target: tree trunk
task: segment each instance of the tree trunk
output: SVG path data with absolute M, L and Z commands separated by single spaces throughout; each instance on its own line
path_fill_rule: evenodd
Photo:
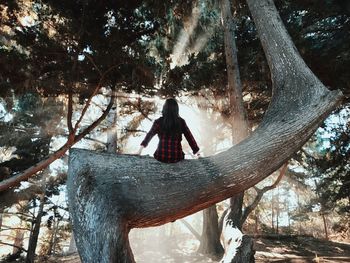
M 241 230 L 242 228 L 242 212 L 243 202 L 244 192 L 241 192 L 230 198 L 230 214 L 228 215 L 229 219 L 231 219 L 235 225 L 236 226 Z
M 117 103 L 115 103 L 115 105 L 110 111 L 107 117 L 107 120 L 109 124 L 109 126 L 107 130 L 107 152 L 116 153 L 117 149 L 117 141 L 118 137 L 117 132 Z M 116 93 L 115 92 L 114 89 L 112 92 Z
M 230 117 L 232 132 L 232 141 L 233 145 L 237 144 L 243 140 L 249 135 L 248 122 L 246 116 L 246 112 L 243 106 L 242 90 L 242 86 L 239 69 L 238 58 L 238 51 L 235 38 L 235 20 L 232 15 L 231 4 L 230 0 L 220 0 L 224 30 L 225 42 L 225 51 L 227 68 L 228 82 L 228 94 L 230 110 Z M 243 202 L 244 196 L 244 191 L 235 195 L 230 198 L 230 212 L 228 216 L 232 221 L 241 231 L 243 222 L 242 217 Z M 242 242 L 241 247 L 245 252 L 246 255 L 254 255 L 253 250 L 249 251 L 249 249 L 253 249 L 252 245 L 253 241 L 250 237 L 246 237 Z M 241 253 L 237 253 L 232 260 L 232 262 L 237 262 L 240 260 L 239 256 L 244 255 Z M 244 262 L 250 262 L 249 260 Z
M 257 208 L 255 211 L 255 220 L 254 231 L 254 235 L 256 235 L 260 234 L 259 229 L 259 212 Z
M 3 222 L 3 215 L 4 209 L 0 207 L 0 230 L 1 230 Z
M 220 232 L 218 226 L 218 217 L 216 207 L 216 205 L 214 205 L 204 210 L 203 211 L 203 226 L 200 244 L 198 251 L 203 254 L 208 256 L 216 261 L 222 257 L 224 251 L 222 246 L 220 242 Z
M 277 195 L 276 210 L 276 233 L 278 236 L 279 232 L 279 222 L 280 206 L 279 195 L 279 191 L 277 191 Z
M 224 30 L 225 54 L 226 60 L 227 73 L 228 81 L 228 92 L 230 115 L 230 120 L 232 127 L 232 141 L 234 145 L 238 143 L 247 137 L 249 133 L 247 119 L 245 110 L 243 106 L 242 91 L 242 86 L 240 76 L 238 61 L 238 52 L 235 37 L 235 21 L 232 15 L 231 5 L 230 0 L 221 0 L 220 3 L 221 7 L 222 19 Z
M 327 240 L 329 239 L 328 234 L 327 224 L 325 214 L 324 212 L 321 212 L 321 215 L 323 220 L 325 235 L 325 239 Z
M 38 213 L 36 217 L 35 218 L 35 224 L 30 236 L 28 247 L 26 259 L 25 263 L 34 263 L 35 251 L 37 246 L 38 238 L 40 230 L 42 215 L 43 215 L 43 211 L 45 200 L 44 202 L 45 195 L 43 194 L 40 199 L 40 203 Z
M 247 0 L 256 24 L 271 71 L 274 92 L 270 105 L 260 126 L 245 140 L 226 151 L 216 155 L 196 160 L 186 160 L 173 164 L 165 164 L 148 157 L 102 153 L 96 153 L 85 150 L 72 149 L 70 153 L 67 186 L 70 211 L 78 249 L 83 262 L 134 262 L 128 239 L 128 234 L 131 228 L 155 226 L 176 220 L 199 211 L 251 187 L 268 176 L 282 165 L 296 151 L 303 145 L 332 110 L 338 105 L 342 98 L 341 92 L 337 91 L 330 92 L 312 73 L 301 58 L 285 29 L 274 5 L 271 0 Z
M 54 256 L 56 253 L 56 247 L 58 242 L 57 238 L 57 234 L 59 230 L 59 225 L 60 221 L 58 219 L 57 222 L 54 232 L 53 239 L 53 245 L 52 247 L 51 252 Z
M 229 0 L 220 0 L 225 39 L 225 51 L 227 68 L 228 82 L 228 92 L 230 111 L 230 119 L 232 130 L 232 141 L 233 145 L 237 144 L 247 137 L 249 134 L 248 123 L 245 110 L 243 106 L 242 91 L 242 87 L 239 70 L 238 59 L 238 52 L 235 37 L 235 21 L 232 15 L 231 4 Z M 244 192 L 241 192 L 230 199 L 230 218 L 241 230 L 242 223 L 241 221 Z
M 15 238 L 13 247 L 13 251 L 12 254 L 16 254 L 20 252 L 18 251 L 22 252 L 23 245 L 24 237 L 24 231 L 20 229 L 16 230 Z
M 234 257 L 231 261 L 230 263 L 253 263 L 255 262 L 254 255 L 255 255 L 254 244 L 253 239 L 246 235 L 244 235 L 242 239 L 242 243 L 240 247 L 237 250 L 237 252 Z
M 275 210 L 274 205 L 274 196 L 272 193 L 271 204 L 271 228 L 273 232 L 274 233 L 275 233 L 274 220 L 274 208 Z
M 47 251 L 47 255 L 55 255 L 55 248 L 57 241 L 57 234 L 59 226 L 59 220 L 54 219 L 50 233 L 50 238 L 48 247 Z M 74 250 L 77 251 L 77 250 L 78 249 Z

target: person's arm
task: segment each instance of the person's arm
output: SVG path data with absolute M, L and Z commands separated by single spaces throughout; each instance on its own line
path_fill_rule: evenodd
M 158 122 L 156 121 L 155 121 L 152 126 L 150 130 L 147 134 L 144 139 L 141 143 L 141 145 L 138 152 L 136 153 L 140 155 L 142 151 L 148 144 L 155 134 L 157 134 L 159 126 Z
M 193 154 L 197 154 L 198 157 L 200 155 L 198 154 L 199 148 L 194 138 L 185 121 L 183 119 L 183 132 L 185 136 L 186 140 L 187 140 L 193 152 Z

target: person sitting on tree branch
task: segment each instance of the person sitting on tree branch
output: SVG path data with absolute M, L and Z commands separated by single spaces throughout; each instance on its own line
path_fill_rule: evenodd
M 182 150 L 181 142 L 182 138 L 182 134 L 184 134 L 193 152 L 193 154 L 199 156 L 199 148 L 184 119 L 179 116 L 179 109 L 177 101 L 172 98 L 168 98 L 165 103 L 162 110 L 162 117 L 155 120 L 150 130 L 145 137 L 137 154 L 141 154 L 142 150 L 146 147 L 155 134 L 158 134 L 159 140 L 158 147 L 154 154 L 155 159 L 162 162 L 169 163 L 174 163 L 183 160 L 185 155 Z

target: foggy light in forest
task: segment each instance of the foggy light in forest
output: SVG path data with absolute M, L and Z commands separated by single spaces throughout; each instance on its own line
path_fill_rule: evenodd
M 184 21 L 184 27 L 181 31 L 176 43 L 174 46 L 172 54 L 170 55 L 171 61 L 170 67 L 171 69 L 177 66 L 181 66 L 186 64 L 188 59 L 187 54 L 185 51 L 189 44 L 190 38 L 193 34 L 194 31 L 197 26 L 200 15 L 200 9 L 196 6 L 194 6 L 192 10 L 192 15 L 188 22 L 186 24 Z
M 22 26 L 27 27 L 31 27 L 35 25 L 35 18 L 34 20 L 33 16 L 28 16 L 29 15 L 19 18 L 19 20 Z
M 203 11 L 206 7 L 203 4 L 199 6 L 195 5 L 192 9 L 191 17 L 183 19 L 183 28 L 181 31 L 173 48 L 172 54 L 170 56 L 171 61 L 170 66 L 171 70 L 177 66 L 181 66 L 186 65 L 189 61 L 189 56 L 192 54 L 196 54 L 202 50 L 206 45 L 209 39 L 213 34 L 218 24 L 214 20 L 210 25 L 205 27 L 204 33 L 200 33 L 197 37 L 195 34 L 195 31 L 198 26 Z

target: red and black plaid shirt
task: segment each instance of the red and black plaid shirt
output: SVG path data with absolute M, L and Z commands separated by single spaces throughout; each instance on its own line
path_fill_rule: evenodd
M 157 149 L 154 154 L 154 157 L 159 161 L 168 163 L 172 163 L 177 162 L 184 159 L 184 154 L 182 150 L 181 142 L 182 138 L 182 133 L 184 134 L 194 154 L 195 154 L 200 150 L 186 123 L 182 118 L 180 118 L 182 126 L 181 128 L 182 132 L 181 134 L 172 135 L 168 135 L 161 131 L 161 121 L 162 117 L 156 120 L 155 120 L 150 130 L 141 144 L 142 146 L 146 147 L 155 134 L 158 134 L 159 139 L 159 143 Z

